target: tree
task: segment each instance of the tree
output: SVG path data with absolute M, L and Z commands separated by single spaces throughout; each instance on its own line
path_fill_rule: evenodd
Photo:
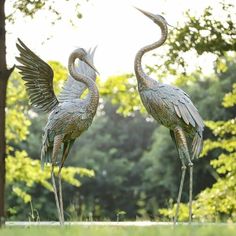
M 167 52 L 162 56 L 161 56 L 165 63 L 165 67 L 158 65 L 151 69 L 160 69 L 163 74 L 172 74 L 176 76 L 176 78 L 183 73 L 188 74 L 188 70 L 189 62 L 191 62 L 191 57 L 195 57 L 197 59 L 208 55 L 212 55 L 217 66 L 217 70 L 225 69 L 224 64 L 224 56 L 229 52 L 236 51 L 236 47 L 235 36 L 236 32 L 234 27 L 235 23 L 234 12 L 236 7 L 233 0 L 231 4 L 224 1 L 216 1 L 215 5 L 207 7 L 200 16 L 196 16 L 189 9 L 186 13 L 186 21 L 178 26 L 178 30 L 170 30 L 166 46 Z M 221 11 L 221 17 L 219 18 L 216 12 Z M 201 70 L 202 68 L 197 64 L 196 70 Z
M 0 226 L 4 223 L 5 219 L 5 212 L 4 207 L 5 203 L 5 199 L 4 195 L 5 191 L 5 182 L 6 166 L 5 162 L 6 154 L 6 149 L 5 128 L 5 117 L 6 97 L 7 83 L 10 75 L 14 68 L 9 69 L 7 68 L 6 57 L 6 47 L 5 36 L 6 32 L 5 27 L 5 14 L 4 10 L 5 0 L 3 0 L 0 4 Z
M 12 6 L 13 12 L 6 17 L 4 9 L 6 0 L 2 0 L 0 3 L 0 226 L 4 224 L 5 218 L 5 211 L 4 207 L 5 203 L 5 199 L 4 195 L 5 189 L 6 164 L 5 160 L 6 158 L 6 148 L 5 125 L 5 120 L 6 114 L 5 116 L 6 101 L 7 85 L 9 77 L 14 68 L 8 69 L 6 59 L 6 32 L 5 25 L 7 19 L 14 22 L 14 14 L 16 11 L 21 12 L 24 16 L 28 16 L 33 17 L 36 12 L 40 10 L 45 9 L 52 13 L 56 16 L 56 20 L 60 19 L 63 13 L 60 12 L 54 7 L 56 2 L 48 0 L 40 0 L 32 1 L 24 0 L 14 1 Z M 75 11 L 75 15 L 80 19 L 81 15 L 78 11 L 80 4 L 76 2 L 75 10 L 77 10 L 77 14 Z M 69 0 L 65 0 L 66 3 Z
M 141 111 L 142 113 L 146 113 L 146 111 L 141 102 L 138 92 L 136 88 L 136 83 L 137 85 L 136 79 L 133 74 L 125 74 L 123 75 L 118 75 L 109 77 L 100 87 L 100 91 L 101 95 L 105 97 L 108 96 L 111 100 L 112 104 L 117 105 L 117 112 L 123 115 L 124 116 L 132 116 L 137 111 Z
M 236 163 L 235 165 L 236 157 L 236 128 L 235 123 L 236 121 L 235 114 L 233 118 L 225 121 L 208 121 L 207 125 L 213 132 L 215 138 L 211 140 L 209 139 L 205 141 L 205 146 L 203 154 L 204 156 L 208 154 L 215 155 L 213 154 L 217 152 L 211 152 L 214 150 L 218 150 L 218 157 L 210 162 L 214 169 L 215 168 L 218 175 L 217 181 L 212 187 L 207 189 L 200 193 L 197 199 L 194 204 L 195 206 L 195 217 L 200 220 L 205 221 L 207 220 L 214 221 L 220 220 L 235 221 L 236 217 L 236 201 L 235 197 L 236 193 Z M 236 100 L 236 83 L 233 84 L 232 92 L 227 93 L 224 97 L 222 105 L 226 108 L 231 109 L 235 112 Z

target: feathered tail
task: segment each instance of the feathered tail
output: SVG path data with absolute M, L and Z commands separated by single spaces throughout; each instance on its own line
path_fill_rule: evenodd
M 52 153 L 53 149 L 53 145 L 52 147 L 49 142 L 47 133 L 46 132 L 43 136 L 42 146 L 41 151 L 41 168 L 44 169 L 44 164 L 46 163 L 50 163 L 51 161 Z
M 192 146 L 192 159 L 198 158 L 199 157 L 203 147 L 203 135 L 202 133 L 204 132 L 200 131 L 197 131 L 193 139 Z

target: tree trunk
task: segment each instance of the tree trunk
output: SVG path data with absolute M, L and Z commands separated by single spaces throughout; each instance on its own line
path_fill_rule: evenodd
M 5 14 L 4 10 L 5 0 L 1 0 L 0 3 L 0 226 L 4 225 L 5 221 L 5 179 L 6 171 L 5 167 L 6 149 L 5 125 L 5 117 L 6 97 L 7 83 L 10 75 L 13 70 L 13 68 L 9 70 L 7 69 L 6 60 L 6 45 L 5 38 L 6 34 L 5 27 Z

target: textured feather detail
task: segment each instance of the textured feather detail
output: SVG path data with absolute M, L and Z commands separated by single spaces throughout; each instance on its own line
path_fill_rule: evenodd
M 73 140 L 71 140 L 68 142 L 64 143 L 63 148 L 63 152 L 60 167 L 59 165 L 59 169 L 58 173 L 60 173 L 63 167 L 66 160 L 71 149 L 75 140 L 74 138 Z
M 195 124 L 196 122 L 191 114 L 187 108 L 188 106 L 188 104 L 182 104 L 181 106 L 187 118 L 189 124 L 191 124 L 194 128 L 195 126 Z
M 23 80 L 26 81 L 25 85 L 28 93 L 31 104 L 36 107 L 46 112 L 49 112 L 58 105 L 58 101 L 55 95 L 53 88 L 53 71 L 50 66 L 41 59 L 35 54 L 19 39 L 16 45 L 20 53 L 19 57 L 16 57 L 17 61 L 21 64 L 16 66 L 19 70 Z
M 193 119 L 194 119 L 201 131 L 203 131 L 204 125 L 203 121 L 200 115 L 199 114 L 199 113 L 195 106 L 192 103 L 187 106 L 186 107 L 191 115 Z
M 203 144 L 203 140 L 202 135 L 204 128 L 204 124 L 202 119 L 197 109 L 193 104 L 188 95 L 182 90 L 169 85 L 166 85 L 153 82 L 151 89 L 147 88 L 140 91 L 141 99 L 145 107 L 150 115 L 160 123 L 171 130 L 175 129 L 177 127 L 181 127 L 185 134 L 193 139 L 191 149 L 192 159 L 199 157 L 202 150 Z M 174 137 L 172 132 L 172 139 Z M 182 124 L 185 123 L 186 125 Z
M 189 116 L 184 105 L 180 103 L 178 105 L 179 110 L 180 108 L 181 116 L 182 118 L 187 125 L 189 125 L 190 121 L 189 123 Z
M 48 133 L 46 132 L 43 137 L 43 139 L 41 151 L 41 158 L 40 156 L 41 162 L 41 167 L 43 170 L 45 163 L 49 163 L 51 162 L 51 158 L 53 149 L 53 145 L 50 145 L 50 143 L 48 137 Z
M 155 93 L 154 97 L 160 97 L 167 105 L 167 109 L 171 109 L 171 104 L 173 107 L 173 109 L 177 116 L 183 120 L 186 124 L 196 128 L 198 126 L 199 131 L 203 131 L 203 127 L 204 127 L 203 121 L 196 108 L 191 101 L 188 94 L 186 93 L 182 90 L 173 86 L 168 85 L 164 84 L 156 84 L 154 88 L 151 89 L 155 91 Z
M 203 141 L 202 132 L 196 132 L 196 133 L 193 140 L 192 145 L 192 159 L 198 158 L 199 157 L 203 147 Z
M 175 111 L 179 118 L 181 118 L 181 114 L 179 109 L 178 106 L 174 105 L 174 107 Z
M 59 102 L 61 102 L 72 101 L 70 100 L 81 98 L 81 96 L 86 89 L 87 88 L 85 84 L 82 83 L 77 81 L 74 79 L 69 75 L 68 80 L 66 81 L 60 94 L 58 97 Z M 79 61 L 79 64 L 76 69 L 78 73 L 85 75 L 86 77 L 90 77 L 91 79 L 95 81 L 96 79 L 96 74 L 94 70 L 89 66 L 85 63 L 81 61 Z M 94 52 L 95 54 L 95 49 L 91 51 L 90 49 L 88 52 L 88 57 L 90 57 L 90 58 L 93 63 Z

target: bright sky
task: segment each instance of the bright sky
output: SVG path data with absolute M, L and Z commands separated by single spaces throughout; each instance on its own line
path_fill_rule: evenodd
M 81 11 L 83 18 L 74 26 L 63 20 L 59 22 L 54 26 L 48 23 L 50 18 L 41 12 L 32 20 L 28 18 L 26 19 L 18 19 L 14 25 L 7 25 L 8 34 L 7 38 L 8 64 L 10 65 L 14 63 L 14 58 L 17 54 L 15 44 L 17 37 L 21 38 L 30 48 L 44 60 L 56 60 L 67 66 L 68 55 L 78 46 L 88 48 L 98 45 L 94 63 L 100 73 L 101 77 L 105 78 L 108 76 L 122 73 L 133 72 L 133 63 L 135 55 L 139 48 L 158 39 L 160 33 L 158 27 L 146 17 L 136 10 L 133 6 L 158 14 L 163 13 L 168 22 L 172 25 L 176 25 L 178 21 L 183 20 L 183 11 L 189 8 L 197 13 L 201 13 L 205 6 L 214 4 L 215 0 L 206 0 L 202 1 L 198 0 L 193 1 L 183 0 L 89 0 L 88 2 L 84 0 L 81 5 Z M 67 5 L 62 5 L 65 16 L 72 16 L 75 12 L 69 2 Z M 10 6 L 6 5 L 6 11 L 10 13 Z M 60 1 L 59 6 L 63 1 Z M 47 40 L 48 36 L 51 39 Z

